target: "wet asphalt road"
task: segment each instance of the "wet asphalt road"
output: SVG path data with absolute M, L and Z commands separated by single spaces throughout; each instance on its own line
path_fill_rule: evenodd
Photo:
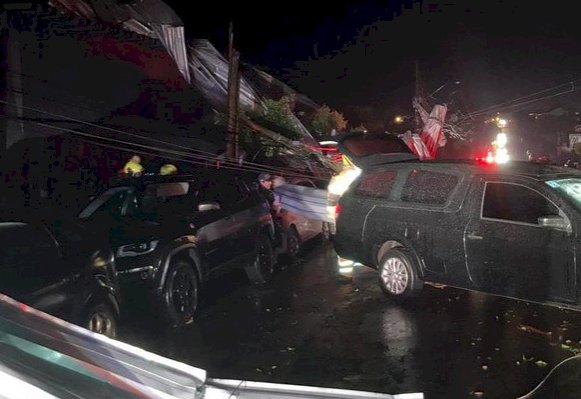
M 120 339 L 160 354 L 204 369 L 213 377 L 331 387 L 390 393 L 424 392 L 427 398 L 461 398 L 466 397 L 511 398 L 525 394 L 534 388 L 558 362 L 573 355 L 581 345 L 581 313 L 460 290 L 427 286 L 420 297 L 405 306 L 392 303 L 384 297 L 378 286 L 375 271 L 364 268 L 356 269 L 352 282 L 339 282 L 333 273 L 334 253 L 331 245 L 317 245 L 306 252 L 302 262 L 279 272 L 270 284 L 260 287 L 249 284 L 243 274 L 233 273 L 207 285 L 195 324 L 181 330 L 165 331 L 154 321 L 145 317 L 147 304 L 132 305 L 131 320 L 123 329 Z

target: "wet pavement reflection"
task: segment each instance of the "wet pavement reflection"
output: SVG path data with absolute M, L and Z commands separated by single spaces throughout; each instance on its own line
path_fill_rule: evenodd
M 581 351 L 581 313 L 557 308 L 449 288 L 427 287 L 414 302 L 404 305 L 393 304 L 382 295 L 374 270 L 356 268 L 352 282 L 341 282 L 334 275 L 334 252 L 331 245 L 316 245 L 307 251 L 302 262 L 281 270 L 270 284 L 261 287 L 249 284 L 243 274 L 233 273 L 206 285 L 195 324 L 180 330 L 162 330 L 156 321 L 147 317 L 147 303 L 138 301 L 130 306 L 130 321 L 123 329 L 120 339 L 165 356 L 205 369 L 213 377 L 242 379 L 363 390 L 390 393 L 424 392 L 427 398 L 475 397 L 508 398 L 524 395 L 535 387 L 555 365 Z

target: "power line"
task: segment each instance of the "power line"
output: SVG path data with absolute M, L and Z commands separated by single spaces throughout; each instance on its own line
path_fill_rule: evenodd
M 151 151 L 155 151 L 167 154 L 172 154 L 172 156 L 179 156 L 184 157 L 191 163 L 201 165 L 211 165 L 211 163 L 202 161 L 209 161 L 209 159 L 182 152 L 130 142 L 113 138 L 100 136 L 75 130 L 52 125 L 40 122 L 33 122 L 33 123 L 43 127 L 65 131 L 80 136 L 107 141 L 132 147 L 135 152 L 135 147 L 148 151 L 142 152 L 154 155 Z M 210 162 L 218 164 L 222 167 L 232 169 L 243 171 L 258 172 L 268 172 L 273 173 L 268 169 L 251 166 L 241 165 L 227 161 L 221 161 L 213 158 Z M 292 173 L 280 173 L 283 175 L 294 177 L 307 177 L 312 179 L 323 180 L 319 178 L 294 172 Z M 130 147 L 123 147 L 126 149 Z M 98 142 L 93 143 L 98 144 Z
M 103 126 L 89 122 L 80 120 L 62 115 L 30 107 L 12 104 L 0 99 L 0 102 L 13 107 L 24 109 L 59 118 L 93 127 L 127 135 L 131 137 L 142 139 L 176 148 L 183 149 L 189 152 L 195 153 L 198 158 L 213 162 L 219 161 L 224 164 L 228 163 L 239 164 L 235 161 L 231 160 L 219 160 L 218 155 L 210 152 L 191 148 L 161 140 L 112 128 L 107 126 Z M 269 165 L 252 162 L 244 162 L 248 165 L 255 166 L 260 169 L 261 172 L 268 172 L 278 174 L 289 174 L 296 173 L 293 169 L 285 168 L 273 167 Z M 49 128 L 67 130 L 67 128 L 54 126 L 55 125 L 44 125 Z M 280 148 L 290 149 L 285 146 L 280 146 Z M 108 139 L 103 136 L 95 136 L 105 139 Z M 195 154 L 187 154 L 191 156 Z M 75 131 L 79 134 L 81 132 Z
M 317 154 L 311 150 L 305 149 L 305 151 L 299 151 L 293 147 L 295 146 L 283 142 L 282 145 L 278 140 L 273 141 L 276 145 L 280 145 L 280 148 L 283 148 L 295 154 L 306 158 L 312 153 L 317 157 L 318 161 L 331 170 L 335 170 L 335 168 L 331 165 L 326 162 L 326 159 L 321 159 L 321 154 Z M 27 76 L 35 79 L 34 76 L 21 73 L 11 72 L 15 75 Z M 38 97 L 59 104 L 53 100 L 38 96 Z M 252 126 L 252 124 L 248 125 L 252 130 L 256 130 Z M 36 96 L 32 93 L 29 93 L 23 92 L 29 95 Z M 75 120 L 76 122 L 81 123 L 87 122 L 81 121 Z M 85 109 L 90 110 L 90 108 L 86 107 L 81 107 Z M 228 140 L 224 140 L 228 146 Z M 216 154 L 211 153 L 212 156 L 215 156 Z M 100 111 L 101 114 L 105 111 Z M 121 132 L 126 134 L 128 132 Z M 107 127 L 100 127 L 103 128 L 109 128 Z M 260 133 L 260 130 L 256 131 Z M 272 145 L 271 148 L 275 148 Z M 73 105 L 78 108 L 80 107 Z
M 550 98 L 556 97 L 560 95 L 567 94 L 578 90 L 579 89 L 574 87 L 576 83 L 581 82 L 581 79 L 577 79 L 549 88 L 524 96 L 508 101 L 487 107 L 483 108 L 479 110 L 468 113 L 468 117 L 479 116 L 491 112 L 497 112 L 501 110 L 510 108 L 517 107 Z M 532 97 L 561 88 L 567 86 L 571 86 L 570 90 L 534 99 L 519 103 L 517 101 L 523 100 Z
M 213 165 L 206 162 L 197 161 L 181 157 L 169 155 L 164 155 L 164 158 L 176 161 L 180 161 L 194 165 L 199 165 L 208 167 L 212 166 L 217 169 L 225 169 L 236 170 L 244 172 L 256 172 L 255 170 L 219 163 L 217 165 Z M 154 156 L 158 156 L 158 154 L 152 151 L 127 147 L 104 143 L 97 141 L 84 138 L 80 138 L 79 140 L 107 148 L 128 152 Z M 285 175 L 288 177 L 295 177 L 308 178 L 312 180 L 319 180 L 324 181 L 326 180 L 312 176 L 295 174 L 297 175 Z
M 60 105 L 65 105 L 101 114 L 105 112 L 104 110 L 97 110 L 87 107 L 81 106 L 77 104 L 73 104 L 56 101 L 53 99 L 47 97 L 43 97 L 36 94 L 25 91 L 20 91 L 12 90 L 12 92 L 29 95 L 38 98 Z M 8 70 L 11 74 L 26 76 L 40 81 L 45 84 L 47 83 L 38 78 L 36 78 L 32 75 L 29 75 Z M 65 118 L 80 123 L 92 124 L 90 122 L 82 121 L 61 115 L 57 117 Z M 129 133 L 105 126 L 98 126 L 101 128 L 111 130 L 120 133 L 129 134 Z M 275 144 L 282 148 L 293 151 L 290 147 L 275 142 Z M 190 150 L 204 153 L 215 156 L 216 154 L 196 149 L 190 149 Z M 26 109 L 36 110 L 38 112 L 47 112 L 45 111 L 22 106 Z M 220 140 L 227 144 L 230 140 L 227 138 Z M 178 127 L 179 130 L 188 131 L 183 127 Z M 138 129 L 143 132 L 153 133 L 142 129 Z M 54 117 L 58 115 L 47 113 Z M 164 143 L 171 145 L 170 143 L 166 142 Z M 139 137 L 145 138 L 143 135 Z M 168 133 L 172 136 L 174 134 Z M 276 146 L 270 146 L 273 148 Z

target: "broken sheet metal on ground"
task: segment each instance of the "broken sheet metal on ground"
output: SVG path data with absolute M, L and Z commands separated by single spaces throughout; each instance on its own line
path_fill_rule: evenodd
M 288 184 L 286 184 L 274 189 L 275 194 L 279 195 L 282 208 L 311 220 L 318 220 L 331 223 L 334 221 L 327 211 L 327 190 Z
M 10 384 L 11 390 L 3 390 L 2 397 L 12 399 L 26 396 L 37 398 L 53 398 L 74 396 L 81 398 L 162 398 L 215 399 L 238 398 L 299 398 L 420 399 L 424 396 L 420 393 L 399 395 L 382 394 L 359 391 L 232 380 L 209 379 L 205 370 L 162 357 L 127 344 L 107 338 L 38 311 L 0 294 L 0 352 L 0 381 Z

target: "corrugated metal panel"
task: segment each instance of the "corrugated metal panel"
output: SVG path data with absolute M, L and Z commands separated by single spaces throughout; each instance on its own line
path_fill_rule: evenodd
M 164 45 L 174 60 L 180 72 L 186 81 L 186 82 L 191 83 L 191 78 L 188 65 L 188 59 L 185 42 L 184 26 L 171 26 L 163 24 L 163 25 L 152 23 L 153 30 L 156 34 L 158 38 Z
M 194 40 L 189 47 L 189 61 L 190 71 L 193 76 L 197 86 L 203 90 L 204 94 L 221 108 L 225 107 L 227 99 L 228 67 L 228 61 L 206 40 Z M 240 103 L 242 107 L 255 108 L 262 104 L 261 97 L 247 81 L 244 77 L 241 77 L 240 86 Z

